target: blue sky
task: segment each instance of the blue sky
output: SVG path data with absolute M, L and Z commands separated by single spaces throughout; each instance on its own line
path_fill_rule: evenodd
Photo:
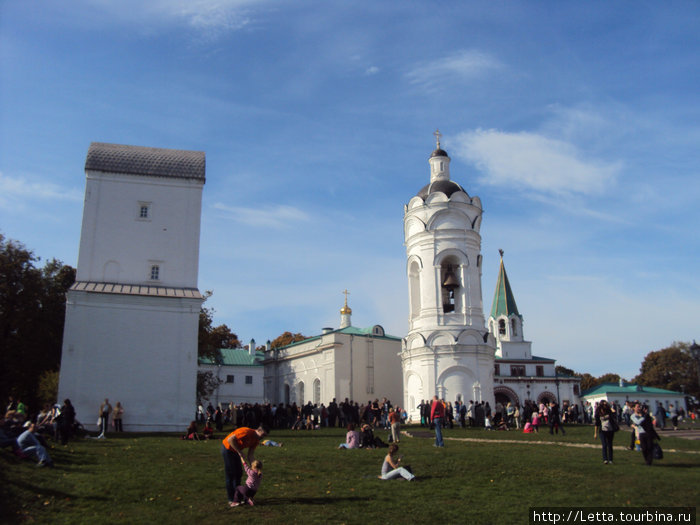
M 323 326 L 337 326 L 346 287 L 356 327 L 382 324 L 389 333 L 402 337 L 408 329 L 402 206 L 429 180 L 428 162 L 437 127 L 452 161 L 451 177 L 484 202 L 482 241 L 484 306 L 489 312 L 499 264 L 498 249 L 505 249 L 505 264 L 534 354 L 556 358 L 559 364 L 596 375 L 611 371 L 632 378 L 647 352 L 699 337 L 700 268 L 700 5 L 692 2 L 399 2 L 168 0 L 67 0 L 63 2 L 0 2 L 0 233 L 22 242 L 39 256 L 77 265 L 86 152 L 91 141 L 206 151 L 207 177 L 203 198 L 199 288 L 214 291 L 215 323 L 227 323 L 242 340 L 263 342 L 287 330 L 314 336 Z

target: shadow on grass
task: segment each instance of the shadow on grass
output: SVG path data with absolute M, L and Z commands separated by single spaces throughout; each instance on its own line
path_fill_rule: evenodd
M 283 498 L 274 498 L 266 499 L 262 502 L 265 506 L 284 505 L 320 505 L 333 504 L 343 502 L 352 502 L 367 501 L 366 498 L 355 496 L 351 496 L 349 497 L 305 497 Z
M 59 499 L 69 498 L 73 500 L 81 499 L 101 502 L 112 501 L 108 496 L 92 496 L 78 495 L 63 491 L 49 488 L 42 486 L 33 484 L 22 480 L 14 479 L 10 484 L 32 493 L 39 494 L 43 496 L 50 496 Z
M 655 468 L 692 468 L 696 469 L 699 467 L 695 464 L 685 463 L 674 463 L 670 464 L 666 463 L 654 462 L 652 466 Z

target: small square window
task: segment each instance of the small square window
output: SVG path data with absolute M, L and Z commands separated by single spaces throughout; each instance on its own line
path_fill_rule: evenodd
M 153 280 L 159 280 L 159 273 L 160 269 L 158 265 L 152 265 L 150 269 L 150 279 Z
M 226 378 L 226 383 L 234 383 L 234 375 L 227 375 Z
M 136 216 L 136 220 L 150 222 L 152 215 L 152 202 L 148 201 L 138 201 L 135 211 Z
M 253 382 L 253 376 L 248 376 L 250 375 L 246 376 L 245 381 L 246 384 L 252 384 Z

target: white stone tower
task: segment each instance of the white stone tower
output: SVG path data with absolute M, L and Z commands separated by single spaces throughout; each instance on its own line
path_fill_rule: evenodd
M 202 152 L 91 143 L 85 164 L 86 188 L 76 283 L 68 291 L 58 399 L 71 398 L 79 420 L 89 428 L 94 425 L 101 401 L 108 397 L 113 406 L 119 400 L 125 408 L 123 424 L 126 431 L 176 431 L 186 427 L 195 412 L 197 359 L 198 319 L 203 298 L 197 288 L 202 189 L 205 182 L 205 156 Z
M 409 331 L 402 344 L 402 360 L 405 407 L 414 418 L 418 415 L 417 407 L 421 400 L 437 395 L 447 401 L 463 400 L 488 401 L 493 405 L 493 381 L 495 341 L 486 329 L 483 308 L 481 280 L 482 266 L 480 227 L 482 212 L 480 198 L 471 196 L 458 184 L 450 180 L 450 157 L 440 146 L 440 133 L 436 131 L 437 147 L 430 156 L 430 182 L 405 206 L 404 225 L 410 310 Z

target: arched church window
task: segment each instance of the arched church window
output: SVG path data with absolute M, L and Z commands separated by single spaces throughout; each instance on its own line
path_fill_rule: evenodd
M 513 336 L 517 335 L 517 326 L 516 319 L 512 319 L 511 322 L 511 335 Z
M 297 402 L 300 406 L 304 404 L 304 384 L 303 382 L 299 382 L 297 386 Z
M 314 380 L 313 387 L 313 400 L 314 404 L 318 404 L 320 403 L 321 395 L 321 385 L 320 378 L 319 380 L 318 378 Z
M 442 296 L 443 312 L 447 313 L 455 311 L 456 307 L 456 291 L 460 288 L 460 283 L 456 273 L 455 267 L 452 263 L 442 264 L 441 271 L 441 286 Z
M 498 322 L 499 328 L 499 335 L 505 335 L 506 333 L 506 325 L 504 320 L 502 319 L 501 318 Z

